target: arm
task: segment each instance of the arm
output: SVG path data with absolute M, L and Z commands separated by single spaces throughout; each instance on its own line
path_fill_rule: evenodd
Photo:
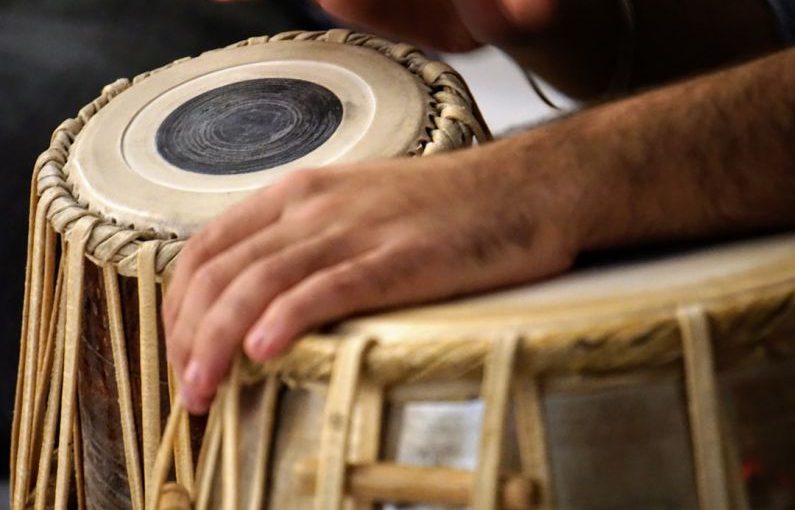
M 182 382 L 183 398 L 191 412 L 205 412 L 236 351 L 242 347 L 251 358 L 264 361 L 285 350 L 293 340 L 313 327 L 363 311 L 469 293 L 544 278 L 568 268 L 581 251 L 626 245 L 795 226 L 795 49 L 739 67 L 580 113 L 509 139 L 479 147 L 426 158 L 398 159 L 296 172 L 275 186 L 263 190 L 208 225 L 187 244 L 163 305 L 169 359 Z
M 584 186 L 578 210 L 582 211 L 579 250 L 597 249 L 631 243 L 644 243 L 686 238 L 709 237 L 795 226 L 795 108 L 795 50 L 788 50 L 744 65 L 594 109 L 506 141 L 531 160 L 539 150 L 549 160 L 555 159 L 550 150 L 569 155 L 568 172 L 576 171 Z M 557 149 L 545 149 L 550 140 L 559 145 Z
M 617 58 L 629 43 L 621 0 L 318 0 L 322 7 L 345 21 L 392 36 L 449 51 L 466 51 L 475 48 L 479 42 L 499 45 L 523 67 L 540 75 L 564 92 L 580 99 L 601 97 L 608 88 L 617 66 Z M 635 28 L 630 89 L 640 89 L 734 63 L 781 48 L 772 12 L 766 0 L 693 0 L 681 1 L 659 0 L 631 0 L 635 14 Z
M 743 61 L 781 48 L 773 14 L 766 0 L 694 0 L 683 2 L 652 0 L 632 0 L 635 21 L 634 34 L 630 35 L 618 0 L 560 0 L 556 22 L 549 28 L 547 37 L 540 38 L 536 44 L 506 46 L 506 50 L 524 67 L 538 73 L 565 92 L 580 98 L 597 97 L 606 91 L 616 70 L 618 56 L 631 44 L 630 89 L 641 89 Z

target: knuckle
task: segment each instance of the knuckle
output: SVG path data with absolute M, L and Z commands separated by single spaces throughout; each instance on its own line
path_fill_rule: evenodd
M 295 199 L 300 199 L 308 197 L 319 192 L 324 188 L 326 183 L 325 174 L 317 169 L 309 169 L 295 172 L 284 179 L 284 184 L 288 190 L 288 195 Z
M 213 313 L 218 317 L 217 320 L 227 325 L 231 325 L 232 321 L 244 319 L 249 319 L 260 312 L 256 305 L 257 301 L 256 296 L 250 291 L 246 293 L 237 293 L 233 295 L 226 296 L 217 304 Z
M 369 266 L 360 262 L 350 262 L 342 265 L 328 276 L 324 283 L 328 294 L 349 297 L 356 295 L 366 290 L 368 286 L 368 282 L 372 281 L 372 271 Z
M 340 202 L 336 199 L 325 195 L 311 200 L 308 200 L 301 204 L 301 206 L 295 209 L 293 216 L 296 220 L 306 222 L 312 222 L 328 220 L 335 217 L 339 210 Z
M 195 292 L 201 292 L 201 291 L 213 294 L 220 292 L 223 287 L 220 271 L 217 265 L 213 263 L 209 263 L 201 266 L 196 272 L 193 279 L 192 290 Z
M 188 269 L 198 266 L 201 262 L 209 257 L 210 253 L 210 244 L 205 233 L 200 233 L 189 240 L 180 253 L 180 264 L 183 266 L 187 266 Z
M 196 340 L 200 347 L 197 354 L 206 352 L 210 355 L 213 351 L 212 347 L 219 344 L 219 340 L 227 329 L 227 324 L 230 320 L 225 315 L 216 313 L 211 313 L 202 321 L 199 330 L 199 335 Z
M 273 301 L 268 314 L 271 318 L 275 318 L 279 322 L 289 324 L 302 324 L 304 318 L 308 316 L 308 303 L 302 298 L 293 296 L 280 297 Z
M 250 277 L 252 282 L 262 291 L 272 288 L 281 288 L 288 284 L 285 266 L 291 263 L 290 259 L 285 261 L 283 256 L 278 256 L 261 261 L 251 268 L 250 273 L 243 277 Z

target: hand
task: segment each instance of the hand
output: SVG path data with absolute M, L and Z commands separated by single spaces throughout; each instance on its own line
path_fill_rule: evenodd
M 567 269 L 576 254 L 576 232 L 570 217 L 572 196 L 555 169 L 523 170 L 516 163 L 526 163 L 500 141 L 486 146 L 433 157 L 392 160 L 296 172 L 272 187 L 260 191 L 207 226 L 190 240 L 183 251 L 163 305 L 169 359 L 182 384 L 184 401 L 191 412 L 204 413 L 241 344 L 248 356 L 261 362 L 279 354 L 298 336 L 319 325 L 362 311 L 462 294 L 542 277 Z
M 347 22 L 409 41 L 452 52 L 473 50 L 482 43 L 499 44 L 543 30 L 552 22 L 559 0 L 338 0 L 318 0 L 319 5 L 331 14 Z
M 625 17 L 615 0 L 316 0 L 325 10 L 344 21 L 367 31 L 375 31 L 403 41 L 416 43 L 449 52 L 469 51 L 483 44 L 493 44 L 505 51 L 523 68 L 539 75 L 565 93 L 581 99 L 590 99 L 603 95 L 614 77 L 618 45 L 626 43 Z

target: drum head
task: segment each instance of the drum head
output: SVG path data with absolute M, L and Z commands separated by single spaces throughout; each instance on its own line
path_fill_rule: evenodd
M 429 90 L 419 77 L 385 54 L 351 44 L 288 40 L 246 45 L 212 52 L 162 69 L 121 93 L 93 117 L 76 141 L 65 170 L 82 204 L 104 216 L 139 230 L 153 230 L 161 235 L 185 237 L 257 188 L 267 186 L 291 170 L 418 153 L 426 134 L 433 103 Z

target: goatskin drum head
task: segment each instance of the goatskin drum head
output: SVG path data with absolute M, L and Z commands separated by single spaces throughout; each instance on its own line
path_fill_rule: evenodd
M 254 190 L 272 184 L 290 170 L 405 155 L 415 151 L 426 128 L 431 102 L 427 87 L 403 66 L 377 51 L 351 45 L 312 41 L 276 41 L 214 51 L 166 68 L 134 84 L 97 113 L 76 140 L 65 171 L 81 202 L 94 211 L 139 230 L 152 230 L 161 234 L 185 237 Z

